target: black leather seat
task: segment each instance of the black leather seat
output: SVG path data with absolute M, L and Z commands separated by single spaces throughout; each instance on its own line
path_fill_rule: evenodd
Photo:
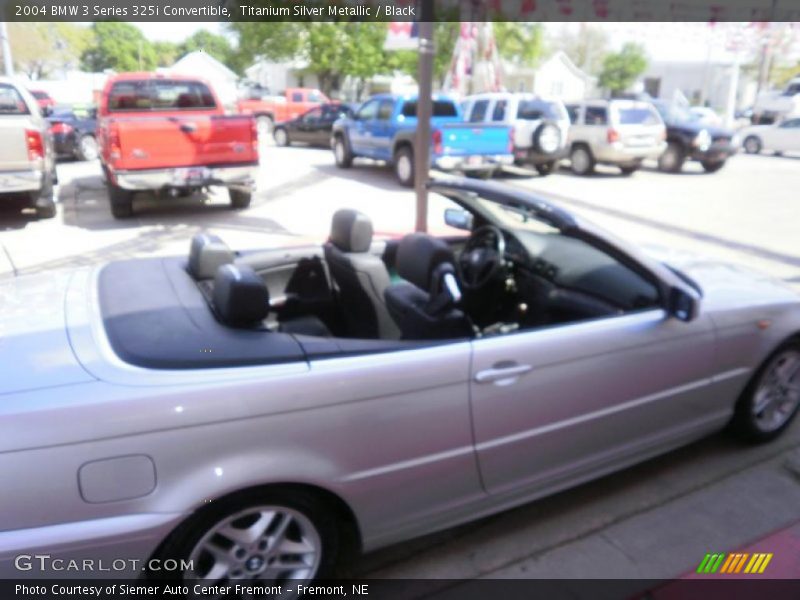
M 373 231 L 372 223 L 366 215 L 351 209 L 343 209 L 336 212 L 333 217 L 329 241 L 324 246 L 325 259 L 338 290 L 349 337 L 372 339 L 397 339 L 400 332 L 389 314 L 384 302 L 384 291 L 391 283 L 387 269 L 381 258 L 370 253 Z
M 385 291 L 386 304 L 390 314 L 401 330 L 402 339 L 410 340 L 464 338 L 473 336 L 473 327 L 467 315 L 457 307 L 461 295 L 456 276 L 455 261 L 452 251 L 446 243 L 427 234 L 416 233 L 404 236 L 397 249 L 396 267 L 399 275 L 409 282 L 390 286 Z
M 226 325 L 243 328 L 256 328 L 262 326 L 270 311 L 270 300 L 268 288 L 261 277 L 251 267 L 243 265 L 226 264 L 219 267 L 214 279 L 213 302 L 218 318 Z M 278 331 L 286 333 L 323 337 L 330 337 L 331 333 L 321 320 L 311 314 L 278 322 Z

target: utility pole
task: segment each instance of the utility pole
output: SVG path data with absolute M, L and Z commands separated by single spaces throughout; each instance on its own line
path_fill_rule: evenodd
M 0 22 L 0 48 L 2 50 L 4 61 L 5 74 L 10 77 L 14 75 L 13 63 L 7 27 L 6 22 Z
M 433 25 L 434 13 L 433 0 L 420 0 L 420 19 L 418 24 L 419 44 L 418 83 L 416 147 L 414 156 L 415 162 L 416 222 L 415 230 L 419 232 L 427 232 L 428 199 L 426 186 L 430 167 L 429 163 L 431 139 L 432 91 L 434 47 L 434 29 Z

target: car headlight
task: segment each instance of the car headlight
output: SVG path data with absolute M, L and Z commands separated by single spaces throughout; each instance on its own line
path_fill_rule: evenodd
M 712 141 L 711 136 L 707 130 L 703 129 L 696 135 L 693 141 L 693 145 L 702 151 L 706 151 L 710 148 Z

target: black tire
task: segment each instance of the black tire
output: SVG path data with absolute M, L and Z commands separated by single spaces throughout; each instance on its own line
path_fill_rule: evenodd
M 76 148 L 76 158 L 82 161 L 92 161 L 98 158 L 99 154 L 99 150 L 95 136 L 88 134 L 84 134 L 78 141 Z
M 763 146 L 762 142 L 759 137 L 752 135 L 751 136 L 747 136 L 743 142 L 743 148 L 747 154 L 758 154 L 762 151 Z
M 51 218 L 55 217 L 57 212 L 56 205 L 53 198 L 51 197 L 45 200 L 39 200 L 35 207 L 37 218 L 42 219 Z
M 231 203 L 231 207 L 234 209 L 245 209 L 251 205 L 252 192 L 250 191 L 229 188 L 229 195 Z
M 658 160 L 658 169 L 664 172 L 675 173 L 680 172 L 686 159 L 686 153 L 684 147 L 680 144 L 676 142 L 669 142 L 667 148 Z
M 346 535 L 336 510 L 316 496 L 306 492 L 278 488 L 240 492 L 213 502 L 202 508 L 176 528 L 167 538 L 152 558 L 162 561 L 175 560 L 180 565 L 182 561 L 188 561 L 195 547 L 211 529 L 225 519 L 249 508 L 264 506 L 287 508 L 303 515 L 315 529 L 321 543 L 321 553 L 318 569 L 311 579 L 318 580 L 334 575 L 337 563 L 346 551 Z M 175 580 L 183 578 L 185 572 L 160 570 L 147 572 L 146 577 L 151 580 Z M 196 570 L 202 566 L 195 565 Z
M 557 163 L 556 159 L 552 161 L 548 161 L 543 163 L 539 163 L 534 166 L 536 170 L 540 176 L 546 176 L 551 174 L 555 170 Z
M 543 154 L 554 154 L 561 146 L 561 131 L 556 124 L 550 121 L 543 121 L 535 130 L 532 137 L 532 142 L 534 149 Z M 550 142 L 555 141 L 555 145 L 549 144 L 542 144 L 543 136 L 550 136 Z
M 133 192 L 120 188 L 108 182 L 107 186 L 110 204 L 111 212 L 114 218 L 119 219 L 123 219 L 130 218 L 133 214 L 133 208 L 132 204 L 133 196 Z
M 584 176 L 593 173 L 595 166 L 595 160 L 590 151 L 589 148 L 581 144 L 573 147 L 570 153 L 571 169 L 574 174 Z
M 637 164 L 620 166 L 620 169 L 623 176 L 630 176 L 641 168 L 641 163 L 635 163 Z
M 797 414 L 800 403 L 796 406 L 781 425 L 771 429 L 766 429 L 758 423 L 758 418 L 755 412 L 756 408 L 755 404 L 759 389 L 766 378 L 787 354 L 800 354 L 800 339 L 795 338 L 784 343 L 764 361 L 750 381 L 736 404 L 734 416 L 729 427 L 730 431 L 742 440 L 753 443 L 763 443 L 776 438 L 786 429 Z M 800 375 L 795 374 L 795 378 L 800 377 Z
M 397 180 L 403 187 L 414 187 L 415 175 L 414 154 L 412 148 L 407 145 L 403 145 L 394 154 L 393 166 Z
M 342 135 L 338 135 L 334 138 L 333 147 L 333 151 L 336 164 L 339 168 L 351 168 L 353 161 L 353 157 L 348 143 Z
M 718 161 L 714 162 L 708 161 L 702 161 L 701 164 L 704 170 L 708 173 L 714 173 L 720 170 L 724 166 L 726 161 Z
M 278 127 L 274 130 L 273 135 L 276 145 L 280 147 L 285 147 L 290 145 L 291 143 L 288 132 L 284 127 Z

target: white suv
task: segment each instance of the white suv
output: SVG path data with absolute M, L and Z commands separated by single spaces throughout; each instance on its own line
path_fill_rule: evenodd
M 513 127 L 513 151 L 516 164 L 532 164 L 541 175 L 546 175 L 552 172 L 560 159 L 566 156 L 567 138 L 570 122 L 565 106 L 560 100 L 543 98 L 533 94 L 519 93 L 485 93 L 469 96 L 463 101 L 462 106 L 465 121 L 473 123 L 482 123 L 503 124 Z
M 569 105 L 567 109 L 572 122 L 569 135 L 569 155 L 573 173 L 581 175 L 590 174 L 597 163 L 617 165 L 626 176 L 639 169 L 644 159 L 657 159 L 667 147 L 665 124 L 655 107 L 649 102 L 624 99 L 586 101 L 577 105 Z

